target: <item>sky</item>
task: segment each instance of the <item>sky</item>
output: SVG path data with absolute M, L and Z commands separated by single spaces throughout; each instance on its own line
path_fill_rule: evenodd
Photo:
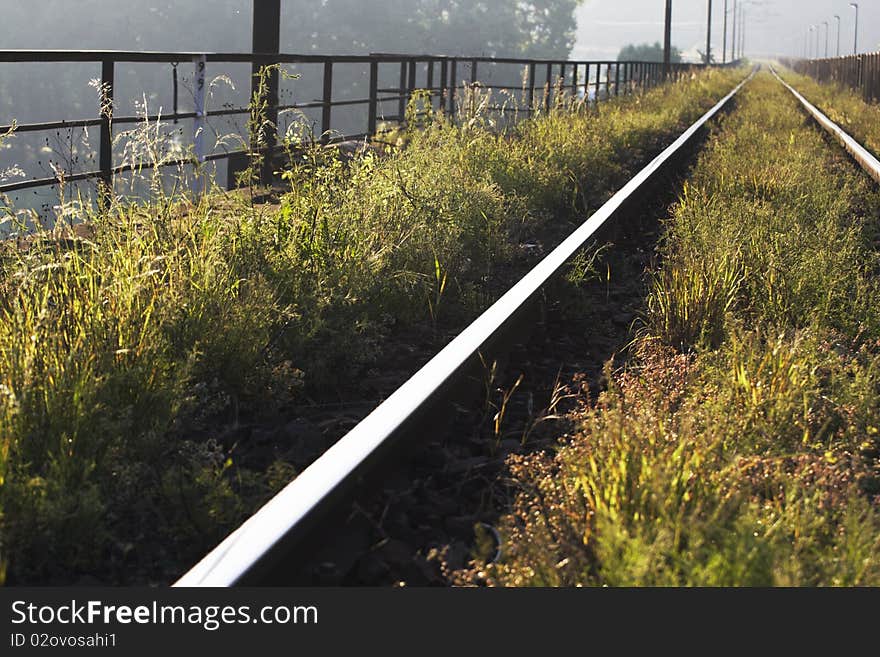
M 849 5 L 851 0 L 737 0 L 741 4 L 746 1 L 746 55 L 755 58 L 783 55 L 802 56 L 810 25 L 819 25 L 819 51 L 822 56 L 825 51 L 825 20 L 829 23 L 829 54 L 835 56 L 837 44 L 837 22 L 834 18 L 835 13 L 841 17 L 841 54 L 852 54 L 855 11 Z M 614 59 L 623 44 L 662 41 L 665 0 L 585 0 L 577 11 L 578 25 L 578 40 L 572 55 L 573 59 Z M 697 57 L 696 49 L 705 50 L 708 0 L 673 0 L 673 43 L 691 57 Z M 859 5 L 859 52 L 880 51 L 880 0 L 860 0 Z M 713 51 L 719 59 L 722 46 L 724 0 L 713 0 Z M 728 0 L 729 17 L 728 30 L 732 28 L 732 9 L 734 0 Z M 816 32 L 812 32 L 811 49 L 815 52 Z

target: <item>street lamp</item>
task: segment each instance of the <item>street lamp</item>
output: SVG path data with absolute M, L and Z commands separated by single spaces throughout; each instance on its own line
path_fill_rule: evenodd
M 813 60 L 813 44 L 812 33 L 816 27 L 815 25 L 810 25 L 809 28 L 808 49 L 808 58 Z
M 829 24 L 826 20 L 821 23 L 825 26 L 825 58 L 828 59 L 829 31 Z
M 838 15 L 834 15 L 834 17 L 837 21 L 837 41 L 836 56 L 840 58 L 840 46 L 841 24 L 841 17 Z
M 854 46 L 853 55 L 857 54 L 858 50 L 858 27 L 859 7 L 858 3 L 850 3 L 850 6 L 855 9 L 855 27 Z

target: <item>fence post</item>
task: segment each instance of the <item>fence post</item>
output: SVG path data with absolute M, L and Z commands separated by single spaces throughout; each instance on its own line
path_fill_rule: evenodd
M 458 59 L 452 59 L 450 69 L 450 84 L 449 107 L 449 113 L 452 120 L 454 121 L 456 113 L 457 80 L 457 67 Z
M 268 74 L 266 92 L 264 98 L 256 98 L 260 91 L 260 76 L 265 65 L 276 63 L 270 60 L 255 57 L 252 66 L 252 99 L 266 102 L 266 123 L 259 127 L 260 132 L 258 138 L 266 152 L 263 162 L 261 177 L 264 183 L 271 180 L 272 173 L 271 156 L 277 140 L 277 132 L 280 76 L 278 69 L 272 69 Z M 255 54 L 276 55 L 280 52 L 280 24 L 281 0 L 261 0 L 253 2 L 252 41 L 251 52 Z
M 403 125 L 405 119 L 406 103 L 407 63 L 404 59 L 400 64 L 399 89 L 398 112 L 398 124 Z
M 585 77 L 584 81 L 585 101 L 589 103 L 590 71 L 590 64 L 586 62 L 585 67 Z
M 535 62 L 530 62 L 528 66 L 528 108 L 529 114 L 533 113 L 535 109 L 534 104 L 536 70 L 536 66 Z
M 378 104 L 378 61 L 374 60 L 370 62 L 369 97 L 367 134 L 369 138 L 376 135 L 377 126 Z
M 861 92 L 862 90 L 862 97 L 864 97 L 864 91 L 863 86 L 865 79 L 865 59 L 864 55 L 859 55 L 859 60 L 858 87 Z
M 430 58 L 426 63 L 427 68 L 426 85 L 428 92 L 429 104 L 432 110 L 434 106 L 434 61 Z
M 549 112 L 551 104 L 552 92 L 552 63 L 548 63 L 546 66 L 546 78 L 545 97 L 544 102 L 545 108 L 545 112 Z
M 619 96 L 620 72 L 620 64 L 615 62 L 615 96 Z
M 332 60 L 325 60 L 323 71 L 323 86 L 322 109 L 322 128 L 321 141 L 326 144 L 329 140 L 329 134 L 331 130 L 332 104 L 333 63 Z
M 416 87 L 416 73 L 417 61 L 414 59 L 410 59 L 408 63 L 408 75 L 406 99 L 407 107 L 412 99 L 413 93 Z
M 611 64 L 608 62 L 606 62 L 606 98 L 610 98 L 611 72 Z
M 206 55 L 200 55 L 194 58 L 194 110 L 195 114 L 193 142 L 194 146 L 194 155 L 196 162 L 193 183 L 193 190 L 194 198 L 198 199 L 204 191 L 204 175 L 202 168 L 205 162 L 205 144 L 204 146 L 206 123 Z
M 104 59 L 102 63 L 101 86 L 99 93 L 99 106 L 101 118 L 99 146 L 99 166 L 101 173 L 101 179 L 99 183 L 98 198 L 102 207 L 108 207 L 113 194 L 113 182 L 112 121 L 115 65 L 113 59 Z
M 444 58 L 441 61 L 441 78 L 439 100 L 438 105 L 440 110 L 445 113 L 446 108 L 445 105 L 447 99 L 448 89 L 448 60 Z

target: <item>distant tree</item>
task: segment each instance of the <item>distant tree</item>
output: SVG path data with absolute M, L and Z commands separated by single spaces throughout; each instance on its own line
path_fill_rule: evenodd
M 288 0 L 285 4 L 283 38 L 295 52 L 356 53 L 375 51 L 435 54 L 567 58 L 575 42 L 576 30 L 575 9 L 581 0 L 533 0 L 529 2 L 514 0 L 324 0 Z
M 618 61 L 641 61 L 662 62 L 664 58 L 664 52 L 663 47 L 658 41 L 653 44 L 648 43 L 640 44 L 630 44 L 622 48 L 618 56 Z M 682 60 L 681 51 L 677 47 L 673 46 L 671 50 L 671 62 L 679 64 Z
M 575 9 L 583 0 L 347 0 L 282 0 L 282 48 L 285 52 L 343 54 L 385 51 L 439 54 L 567 58 L 576 40 Z M 152 0 L 140 4 L 130 0 L 32 0 L 25 2 L 4 2 L 5 47 L 31 49 L 39 48 L 213 51 L 246 51 L 250 49 L 250 16 L 254 0 Z

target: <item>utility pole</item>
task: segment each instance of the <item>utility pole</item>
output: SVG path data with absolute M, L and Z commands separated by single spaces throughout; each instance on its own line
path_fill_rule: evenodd
M 859 11 L 859 7 L 858 3 L 850 3 L 850 6 L 855 9 L 855 25 L 854 46 L 853 53 L 854 55 L 858 54 L 858 25 Z
M 726 65 L 727 57 L 727 43 L 728 21 L 728 0 L 724 0 L 723 13 L 724 11 L 723 20 L 723 52 L 722 63 Z
M 737 10 L 737 0 L 733 0 L 733 17 L 732 40 L 732 60 L 735 61 L 737 60 L 737 21 L 738 17 Z
M 711 43 L 712 21 L 712 0 L 708 0 L 708 5 L 707 32 L 707 41 L 705 58 L 707 67 L 711 64 Z
M 739 50 L 741 58 L 744 57 L 745 41 L 746 16 L 745 9 L 745 5 L 744 3 L 740 5 L 740 43 Z
M 664 77 L 668 78 L 671 72 L 671 34 L 672 12 L 672 0 L 666 0 L 665 15 L 664 48 Z

